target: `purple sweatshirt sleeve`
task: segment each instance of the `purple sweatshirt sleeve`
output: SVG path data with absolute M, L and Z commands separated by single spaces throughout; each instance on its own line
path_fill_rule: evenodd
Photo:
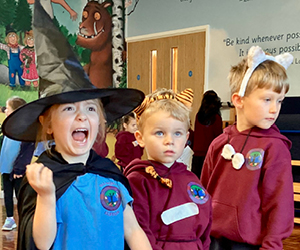
M 150 224 L 150 219 L 148 195 L 153 191 L 147 189 L 147 186 L 144 181 L 145 180 L 140 174 L 136 173 L 131 173 L 128 177 L 128 179 L 130 183 L 132 189 L 134 201 L 133 202 L 133 209 L 137 219 L 140 225 L 146 234 L 153 249 L 154 250 L 163 250 L 162 248 L 157 245 L 155 236 L 153 234 L 149 226 Z
M 213 160 L 212 153 L 213 151 L 212 146 L 211 144 L 206 155 L 203 166 L 200 178 L 200 182 L 201 182 L 204 188 L 207 188 L 209 179 L 211 174 L 211 170 L 213 165 L 212 160 Z
M 261 249 L 275 249 L 282 250 L 283 248 L 282 240 L 290 236 L 292 232 L 294 224 L 294 212 L 293 189 L 293 181 L 292 174 L 290 152 L 284 147 L 277 148 L 276 152 L 272 153 L 273 157 L 266 157 L 271 159 L 264 164 L 268 165 L 263 174 L 262 191 L 262 223 L 264 225 L 264 235 Z

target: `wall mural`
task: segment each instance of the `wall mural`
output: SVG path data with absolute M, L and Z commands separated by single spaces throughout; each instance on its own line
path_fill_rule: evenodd
M 52 14 L 55 23 L 70 43 L 93 84 L 98 88 L 109 87 L 126 87 L 126 62 L 126 54 L 124 40 L 124 8 L 131 5 L 131 1 L 116 0 L 40 0 L 47 12 Z M 39 85 L 38 68 L 35 61 L 34 40 L 32 29 L 32 11 L 35 0 L 0 0 L 0 89 L 1 93 L 0 100 L 0 106 L 4 106 L 7 99 L 14 95 L 22 97 L 27 101 L 31 101 L 38 98 L 38 93 L 45 87 Z

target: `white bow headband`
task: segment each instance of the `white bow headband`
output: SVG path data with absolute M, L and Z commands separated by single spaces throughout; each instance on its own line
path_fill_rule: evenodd
M 239 92 L 239 96 L 242 97 L 244 96 L 247 85 L 250 78 L 255 69 L 262 63 L 267 60 L 270 60 L 276 62 L 282 66 L 286 69 L 289 67 L 293 60 L 293 56 L 289 53 L 285 53 L 280 55 L 278 55 L 275 57 L 268 55 L 266 55 L 264 51 L 258 46 L 253 46 L 249 49 L 247 61 L 248 63 L 248 68 L 244 76 Z

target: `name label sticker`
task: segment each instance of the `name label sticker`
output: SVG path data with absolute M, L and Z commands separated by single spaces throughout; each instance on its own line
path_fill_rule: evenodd
M 193 202 L 189 202 L 169 209 L 165 211 L 161 214 L 161 218 L 163 222 L 165 225 L 169 225 L 173 223 L 192 216 L 199 214 L 199 209 L 197 205 Z

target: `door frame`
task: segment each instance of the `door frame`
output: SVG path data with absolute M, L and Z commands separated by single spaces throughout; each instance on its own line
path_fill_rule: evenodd
M 137 36 L 129 37 L 125 38 L 126 44 L 130 43 L 131 42 L 137 42 L 150 40 L 154 39 L 170 37 L 175 36 L 188 34 L 200 32 L 204 32 L 205 30 L 205 55 L 204 76 L 204 93 L 208 88 L 208 82 L 209 62 L 209 44 L 210 46 L 209 40 L 210 26 L 208 25 L 204 25 L 202 26 L 198 26 L 182 29 L 174 30 L 163 32 L 154 33 L 150 34 Z

